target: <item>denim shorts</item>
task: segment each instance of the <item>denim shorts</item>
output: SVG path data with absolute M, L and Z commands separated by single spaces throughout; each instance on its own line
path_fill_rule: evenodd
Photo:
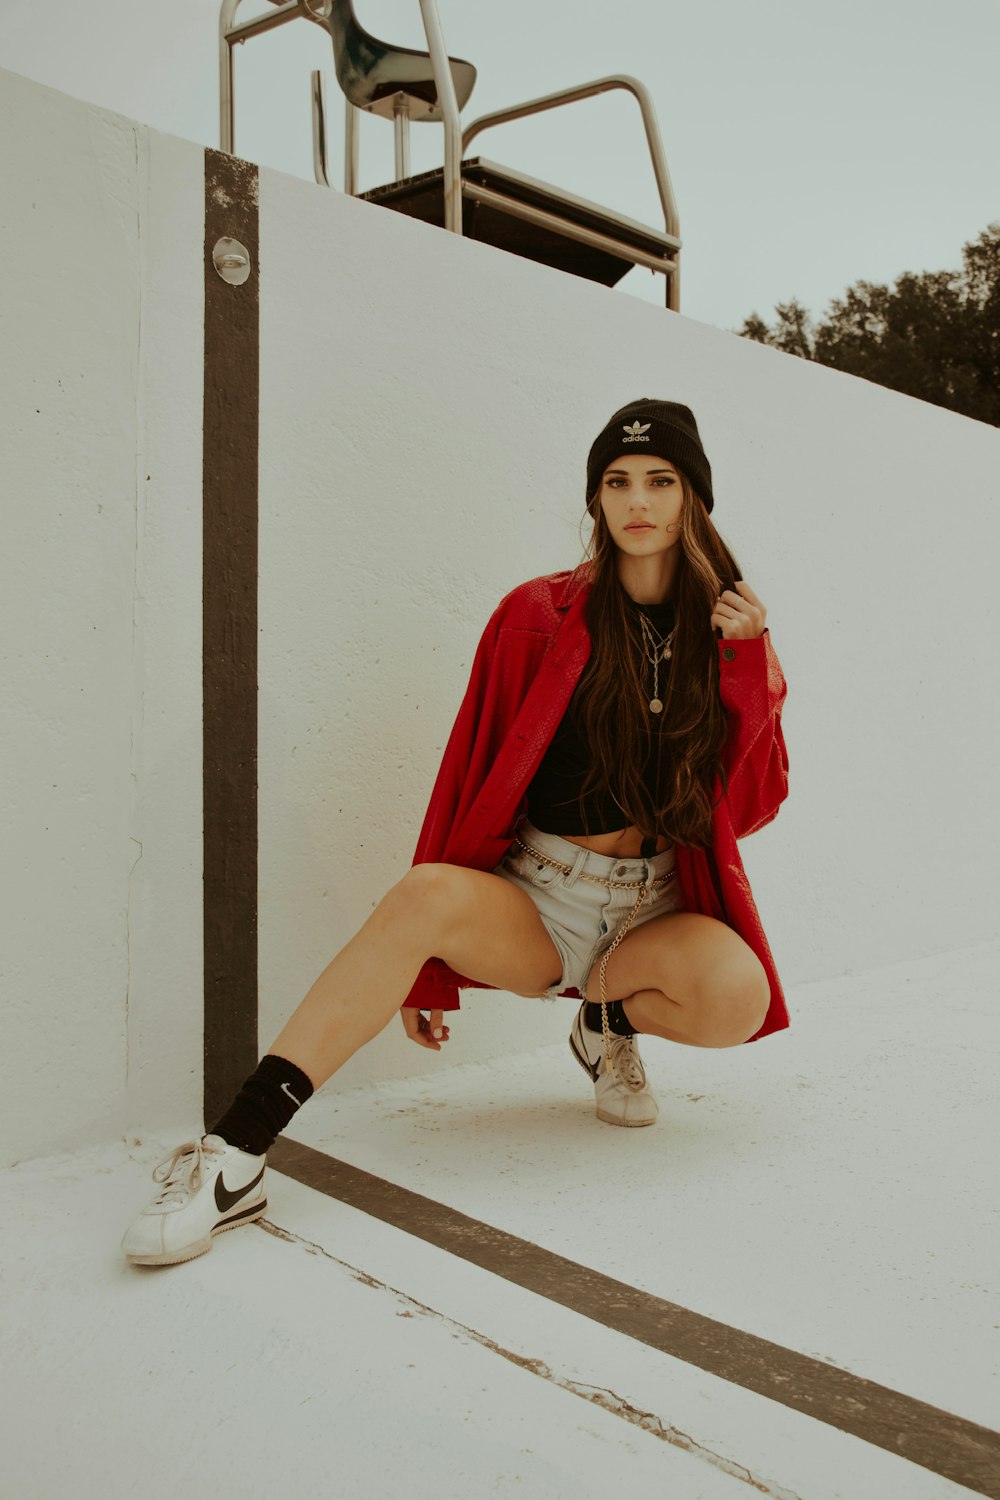
M 685 909 L 673 847 L 651 857 L 619 858 L 597 854 L 557 835 L 539 830 L 524 816 L 516 828 L 516 836 L 550 858 L 570 867 L 568 874 L 542 862 L 514 842 L 493 872 L 523 889 L 533 901 L 563 963 L 562 976 L 538 998 L 554 1001 L 563 990 L 575 987 L 582 997 L 592 965 L 613 942 L 639 895 L 639 888 L 624 883 L 644 880 L 648 883 L 673 871 L 672 878 L 649 890 L 632 921 L 629 932 L 663 913 Z M 610 887 L 579 877 L 584 874 L 617 882 Z

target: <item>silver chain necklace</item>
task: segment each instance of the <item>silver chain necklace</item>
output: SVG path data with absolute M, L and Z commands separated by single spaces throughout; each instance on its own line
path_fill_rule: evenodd
M 662 713 L 663 703 L 659 696 L 658 679 L 659 664 L 661 660 L 670 660 L 672 655 L 671 645 L 676 626 L 672 629 L 665 639 L 660 637 L 645 614 L 640 612 L 639 618 L 643 633 L 643 649 L 646 660 L 652 665 L 654 674 L 653 695 L 648 704 L 650 711 L 656 714 Z

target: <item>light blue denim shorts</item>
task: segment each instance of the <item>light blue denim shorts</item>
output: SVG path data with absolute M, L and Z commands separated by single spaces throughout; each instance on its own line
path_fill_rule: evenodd
M 538 859 L 514 842 L 493 872 L 525 890 L 539 911 L 540 917 L 563 962 L 562 977 L 539 998 L 555 1000 L 564 989 L 575 988 L 583 995 L 591 967 L 614 941 L 640 891 L 626 882 L 646 881 L 647 885 L 668 874 L 671 878 L 651 888 L 629 926 L 629 933 L 662 913 L 686 909 L 677 871 L 674 846 L 654 856 L 619 859 L 594 853 L 557 835 L 539 830 L 523 816 L 514 836 L 568 868 L 568 873 Z M 612 882 L 611 887 L 580 876 L 596 876 Z

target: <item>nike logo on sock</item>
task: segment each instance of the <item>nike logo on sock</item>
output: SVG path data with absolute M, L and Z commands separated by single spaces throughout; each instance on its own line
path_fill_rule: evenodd
M 285 1082 L 282 1082 L 281 1089 L 301 1108 L 301 1101 L 297 1099 Z
M 226 1212 L 251 1191 L 263 1178 L 265 1168 L 263 1165 L 257 1176 L 245 1186 L 234 1192 L 227 1190 L 223 1182 L 221 1171 L 217 1177 L 215 1184 L 215 1199 L 218 1209 L 222 1212 Z

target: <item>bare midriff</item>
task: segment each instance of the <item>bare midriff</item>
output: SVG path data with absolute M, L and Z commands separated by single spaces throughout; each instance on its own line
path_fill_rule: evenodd
M 643 836 L 637 827 L 633 826 L 618 832 L 612 832 L 590 836 L 559 835 L 563 840 L 579 845 L 599 854 L 621 859 L 641 857 Z M 672 847 L 671 841 L 661 835 L 657 840 L 656 853 L 660 853 Z

